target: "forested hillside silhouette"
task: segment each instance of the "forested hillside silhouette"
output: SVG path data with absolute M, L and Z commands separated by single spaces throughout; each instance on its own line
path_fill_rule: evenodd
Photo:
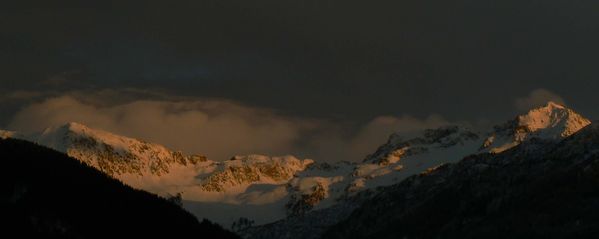
M 174 238 L 180 236 L 192 236 L 196 238 L 237 238 L 236 235 L 207 220 L 200 222 L 192 215 L 174 203 L 144 191 L 134 189 L 64 154 L 29 142 L 12 139 L 0 139 L 0 162 L 2 170 L 0 174 L 0 201 L 3 235 L 14 235 L 19 238 L 118 238 L 129 237 L 133 238 L 152 237 Z

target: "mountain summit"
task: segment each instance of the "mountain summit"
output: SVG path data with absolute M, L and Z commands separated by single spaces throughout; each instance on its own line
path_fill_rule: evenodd
M 552 102 L 548 102 L 545 106 L 531 110 L 525 114 L 518 116 L 514 119 L 504 124 L 495 127 L 493 132 L 489 134 L 482 146 L 481 149 L 487 152 L 496 153 L 502 152 L 515 146 L 530 138 L 534 138 L 546 140 L 559 140 L 569 136 L 583 128 L 592 122 L 574 111 L 556 103 Z
M 170 172 L 172 167 L 179 165 L 185 166 L 189 164 L 194 165 L 206 160 L 205 157 L 197 155 L 184 155 L 180 152 L 172 151 L 161 145 L 150 143 L 135 139 L 114 134 L 101 130 L 93 129 L 79 123 L 72 122 L 58 127 L 52 127 L 45 130 L 40 134 L 28 137 L 36 142 L 67 154 L 84 162 L 89 165 L 99 169 L 107 174 L 120 179 L 126 176 L 137 176 L 141 177 L 151 175 L 161 176 Z

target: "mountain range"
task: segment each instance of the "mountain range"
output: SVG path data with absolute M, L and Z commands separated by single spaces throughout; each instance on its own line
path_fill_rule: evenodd
M 225 161 L 213 161 L 201 155 L 188 155 L 157 144 L 122 136 L 76 123 L 70 123 L 28 135 L 10 131 L 0 131 L 0 137 L 22 139 L 38 143 L 64 153 L 130 186 L 163 196 L 181 195 L 183 207 L 198 217 L 204 217 L 233 229 L 246 238 L 288 238 L 353 237 L 358 238 L 381 237 L 451 237 L 464 234 L 464 230 L 476 227 L 467 234 L 474 237 L 502 230 L 492 225 L 500 218 L 487 219 L 473 211 L 479 210 L 495 212 L 504 208 L 517 212 L 512 203 L 522 200 L 523 194 L 507 195 L 504 200 L 502 194 L 514 189 L 520 193 L 532 188 L 537 177 L 543 178 L 547 171 L 564 174 L 558 164 L 577 172 L 583 172 L 591 161 L 582 160 L 595 155 L 582 153 L 599 149 L 599 145 L 593 144 L 595 124 L 572 110 L 551 101 L 544 106 L 529 111 L 491 129 L 480 131 L 461 125 L 452 125 L 426 130 L 416 137 L 407 137 L 401 132 L 393 133 L 385 144 L 359 162 L 340 161 L 329 163 L 289 156 L 276 157 L 259 155 L 235 156 Z M 515 185 L 509 180 L 522 180 L 527 182 Z M 442 215 L 436 220 L 431 220 L 436 211 Z M 398 225 L 406 230 L 392 231 Z M 543 180 L 539 187 L 548 187 Z M 572 232 L 563 227 L 563 233 Z M 584 145 L 586 151 L 578 151 Z M 548 226 L 546 221 L 538 225 Z M 502 214 L 505 221 L 510 217 Z

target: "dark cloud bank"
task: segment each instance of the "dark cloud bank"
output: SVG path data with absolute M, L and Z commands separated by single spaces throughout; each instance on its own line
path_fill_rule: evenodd
M 469 121 L 474 125 L 505 120 L 519 112 L 548 100 L 564 102 L 592 119 L 599 117 L 594 104 L 599 101 L 598 89 L 599 21 L 599 2 L 590 0 L 574 1 L 559 0 L 529 1 L 518 0 L 398 1 L 252 1 L 209 0 L 205 1 L 142 1 L 135 3 L 131 1 L 20 1 L 7 4 L 0 11 L 0 125 L 22 130 L 32 130 L 64 121 L 78 121 L 126 135 L 145 138 L 179 149 L 205 152 L 219 158 L 238 153 L 297 153 L 312 157 L 360 158 L 395 130 L 414 130 L 444 123 Z M 168 132 L 178 132 L 176 137 Z

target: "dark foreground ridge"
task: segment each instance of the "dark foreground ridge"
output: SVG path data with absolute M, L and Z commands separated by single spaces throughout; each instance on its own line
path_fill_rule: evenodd
M 192 215 L 175 204 L 147 192 L 134 189 L 92 168 L 82 164 L 77 160 L 56 151 L 24 141 L 11 139 L 0 139 L 0 162 L 2 166 L 0 177 L 0 216 L 1 220 L 0 225 L 3 235 L 14 235 L 19 238 L 152 238 L 174 238 L 180 236 L 190 236 L 194 238 L 237 238 L 237 236 L 206 220 L 200 222 Z

